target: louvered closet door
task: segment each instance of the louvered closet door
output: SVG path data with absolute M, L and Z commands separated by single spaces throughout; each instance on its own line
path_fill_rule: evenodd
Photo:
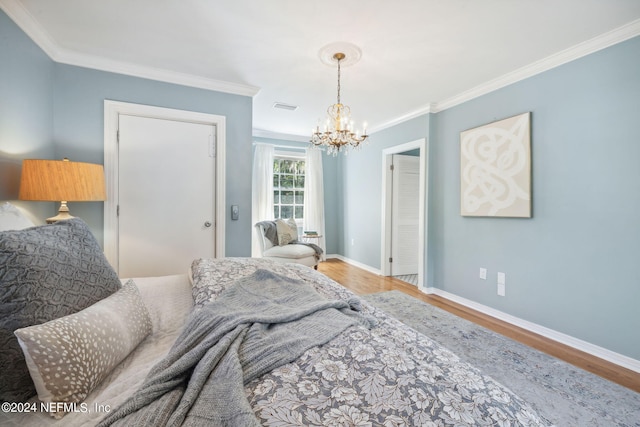
M 391 255 L 393 259 L 391 266 L 391 275 L 399 275 L 418 274 L 419 210 L 419 157 L 400 155 L 393 155 L 392 212 L 392 242 Z
M 186 273 L 195 258 L 215 258 L 215 229 L 214 224 L 215 192 L 215 160 L 211 146 L 215 129 L 212 125 L 125 115 L 120 115 L 119 120 L 119 208 L 118 225 L 119 273 L 120 277 L 154 276 Z

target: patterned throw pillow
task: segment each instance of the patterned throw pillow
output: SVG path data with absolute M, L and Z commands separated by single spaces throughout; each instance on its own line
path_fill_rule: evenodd
M 38 393 L 38 398 L 43 402 L 82 402 L 89 394 L 105 377 L 119 363 L 152 331 L 152 325 L 148 311 L 133 280 L 129 280 L 118 292 L 77 313 L 42 324 L 16 330 L 15 333 L 24 353 L 30 373 Z M 65 413 L 55 412 L 50 415 L 60 419 Z
M 284 220 L 280 219 L 275 220 L 276 224 L 278 242 L 279 246 L 283 246 L 289 244 L 289 243 L 298 239 L 297 230 L 297 225 L 293 219 Z
M 298 239 L 298 227 L 294 219 L 290 218 L 286 220 L 291 229 L 291 233 L 293 238 L 293 241 L 297 241 Z
M 39 324 L 77 312 L 112 294 L 121 288 L 120 280 L 106 259 L 99 245 L 84 222 L 76 219 L 15 231 L 0 232 L 0 366 L 12 368 L 2 370 L 0 377 L 0 400 L 19 402 L 25 401 L 36 393 L 25 362 L 23 354 L 14 333 L 16 329 Z

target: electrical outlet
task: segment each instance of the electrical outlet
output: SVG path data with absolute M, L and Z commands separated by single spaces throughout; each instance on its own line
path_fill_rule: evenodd
M 497 287 L 497 292 L 498 296 L 505 296 L 506 291 L 506 287 L 505 284 L 498 284 Z
M 505 273 L 501 272 L 497 272 L 497 294 L 500 296 L 505 296 L 506 292 L 506 277 Z
M 487 269 L 485 268 L 480 268 L 479 273 L 479 278 L 483 280 L 486 280 L 487 278 Z

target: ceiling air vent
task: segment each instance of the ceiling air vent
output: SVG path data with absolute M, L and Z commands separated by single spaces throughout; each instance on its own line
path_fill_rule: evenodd
M 299 106 L 278 102 L 276 102 L 273 104 L 273 108 L 282 109 L 290 111 L 295 111 L 298 107 Z

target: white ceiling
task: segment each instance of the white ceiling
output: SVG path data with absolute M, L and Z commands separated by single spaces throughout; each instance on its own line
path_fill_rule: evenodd
M 326 108 L 335 102 L 337 70 L 320 62 L 319 49 L 332 42 L 348 42 L 357 45 L 363 53 L 359 63 L 342 69 L 342 102 L 350 106 L 356 123 L 366 120 L 373 131 L 426 112 L 439 110 L 617 42 L 640 34 L 640 0 L 295 0 L 0 0 L 0 5 L 55 61 L 253 96 L 253 134 L 306 136 L 319 119 L 324 119 Z M 300 106 L 295 112 L 272 108 L 275 101 Z

